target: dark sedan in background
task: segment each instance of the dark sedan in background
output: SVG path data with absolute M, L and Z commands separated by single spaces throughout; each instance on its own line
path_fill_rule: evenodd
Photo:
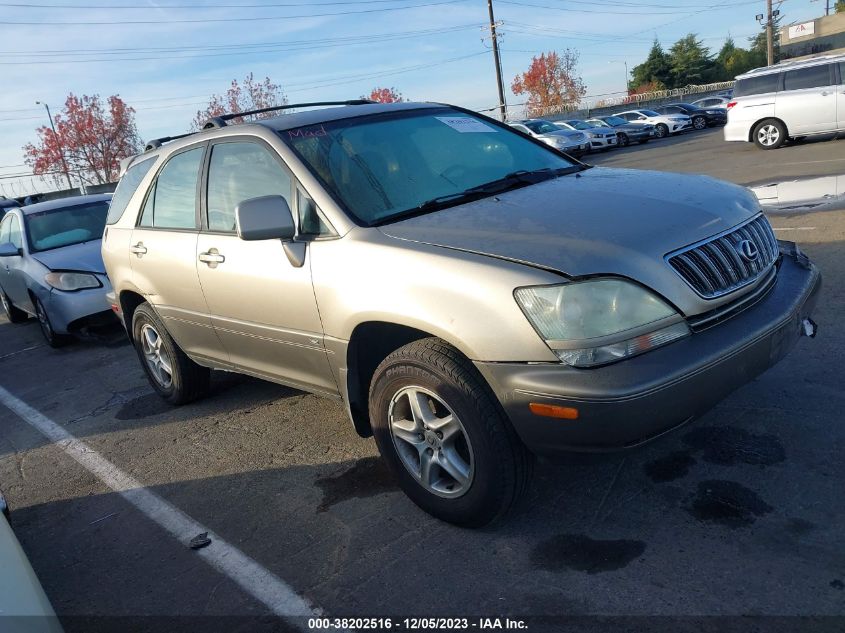
M 719 125 L 725 125 L 727 122 L 727 110 L 724 108 L 701 108 L 692 104 L 682 103 L 673 103 L 653 108 L 656 111 L 664 115 L 683 114 L 689 116 L 692 122 L 692 128 L 698 130 Z
M 618 140 L 618 146 L 628 146 L 631 142 L 646 143 L 655 137 L 655 125 L 644 123 L 630 122 L 620 117 L 614 116 L 605 116 L 588 119 L 586 123 L 600 127 L 611 128 L 616 132 Z

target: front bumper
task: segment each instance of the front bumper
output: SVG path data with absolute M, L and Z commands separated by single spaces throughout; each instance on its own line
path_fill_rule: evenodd
M 547 454 L 570 450 L 590 451 L 619 449 L 640 444 L 704 414 L 733 391 L 759 375 L 782 359 L 801 336 L 802 321 L 810 316 L 816 302 L 822 278 L 815 266 L 794 248 L 792 254 L 784 253 L 776 282 L 770 292 L 756 304 L 723 323 L 656 350 L 615 364 L 593 369 L 579 369 L 560 364 L 475 363 L 496 394 L 523 442 L 534 452 Z M 576 408 L 579 412 L 576 421 L 536 416 L 529 409 L 529 402 Z
M 108 278 L 104 275 L 97 275 L 102 287 L 69 292 L 51 289 L 43 301 L 50 319 L 50 323 L 53 330 L 60 334 L 77 333 L 87 328 L 105 325 L 116 322 L 106 295 L 112 291 Z
M 688 121 L 689 122 L 676 122 L 671 125 L 670 129 L 670 133 L 678 133 L 689 129 L 693 129 L 692 122 Z

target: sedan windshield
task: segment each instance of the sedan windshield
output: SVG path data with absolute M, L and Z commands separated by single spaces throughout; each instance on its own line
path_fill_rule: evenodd
M 445 108 L 428 108 L 337 120 L 279 132 L 282 137 L 302 159 L 323 185 L 354 219 L 365 225 L 381 223 L 415 212 L 424 212 L 463 203 L 473 196 L 493 195 L 506 186 L 527 186 L 526 174 L 538 174 L 538 178 L 549 178 L 569 170 L 581 170 L 581 166 L 503 126 L 461 111 Z M 497 187 L 480 187 L 495 182 Z
M 25 214 L 26 229 L 31 252 L 45 251 L 102 238 L 109 206 L 107 201 L 60 208 L 45 211 Z

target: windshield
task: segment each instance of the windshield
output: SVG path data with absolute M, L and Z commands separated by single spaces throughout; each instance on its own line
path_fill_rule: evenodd
M 588 130 L 594 128 L 598 126 L 583 121 L 574 120 L 566 122 L 575 129 L 580 130 Z
M 284 141 L 290 145 L 338 202 L 360 223 L 371 226 L 420 207 L 430 200 L 462 193 L 468 189 L 503 178 L 517 171 L 553 170 L 576 167 L 575 163 L 505 127 L 466 113 L 448 108 L 403 111 L 334 121 L 279 132 Z
M 531 121 L 524 124 L 535 133 L 540 134 L 559 132 L 561 128 L 547 121 Z
M 645 115 L 649 117 L 654 117 L 661 116 L 660 114 L 652 110 L 642 110 L 638 112 L 640 112 Z
M 615 126 L 624 125 L 628 123 L 625 119 L 615 116 L 610 116 L 603 119 L 608 125 Z
M 108 201 L 74 206 L 27 214 L 25 216 L 26 229 L 31 252 L 45 251 L 102 238 L 109 206 Z

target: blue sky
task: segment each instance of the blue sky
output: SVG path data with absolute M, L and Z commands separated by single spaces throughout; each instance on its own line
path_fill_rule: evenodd
M 495 106 L 497 98 L 485 0 L 174 0 L 0 0 L 0 77 L 5 93 L 0 105 L 0 193 L 20 195 L 31 190 L 30 178 L 2 178 L 27 171 L 20 147 L 35 139 L 35 128 L 46 123 L 46 114 L 34 101 L 48 102 L 54 112 L 60 110 L 68 93 L 109 95 L 118 94 L 136 109 L 139 132 L 144 139 L 185 131 L 194 115 L 211 93 L 224 91 L 230 81 L 252 72 L 282 85 L 290 101 L 357 98 L 375 86 L 394 86 L 408 99 L 444 101 L 478 109 Z M 580 53 L 579 69 L 590 96 L 623 91 L 626 60 L 630 69 L 644 59 L 655 34 L 666 47 L 686 33 L 695 32 L 715 51 L 730 32 L 741 46 L 759 29 L 754 15 L 765 10 L 765 1 L 731 0 L 494 0 L 496 19 L 500 22 L 503 69 L 509 103 L 521 101 L 509 92 L 510 82 L 538 52 L 573 48 Z M 822 15 L 823 0 L 786 0 L 779 5 L 786 25 Z

